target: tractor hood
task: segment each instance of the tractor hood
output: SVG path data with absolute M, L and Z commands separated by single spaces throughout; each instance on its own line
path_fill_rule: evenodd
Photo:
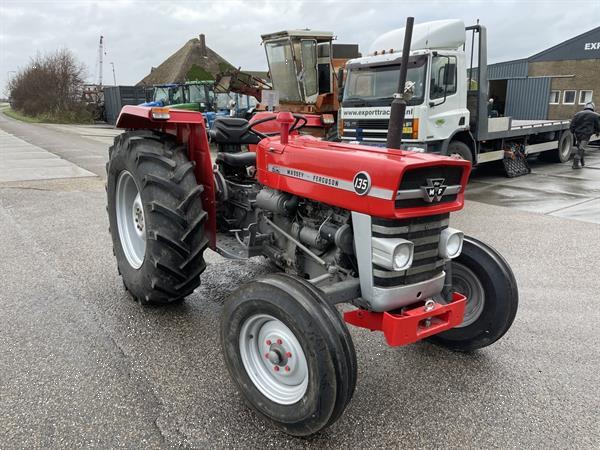
M 262 140 L 257 146 L 257 168 L 259 181 L 266 186 L 341 208 L 383 218 L 396 219 L 442 214 L 462 209 L 464 201 L 464 192 L 470 171 L 470 162 L 432 154 L 411 152 L 359 145 L 322 141 L 311 136 L 290 136 L 288 144 L 282 144 L 277 137 Z

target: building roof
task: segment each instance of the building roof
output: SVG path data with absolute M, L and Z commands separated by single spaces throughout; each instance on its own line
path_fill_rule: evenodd
M 174 83 L 181 83 L 186 81 L 201 80 L 214 80 L 215 74 L 234 68 L 232 64 L 216 53 L 205 44 L 205 38 L 202 33 L 198 38 L 191 39 L 182 47 L 170 56 L 157 67 L 153 67 L 148 75 L 141 80 L 137 85 L 150 85 Z
M 551 47 L 533 55 L 526 59 L 530 61 L 550 60 L 559 59 L 587 59 L 600 58 L 600 49 L 585 48 L 585 43 L 596 43 L 600 42 L 600 27 L 596 27 L 586 32 L 569 39 Z

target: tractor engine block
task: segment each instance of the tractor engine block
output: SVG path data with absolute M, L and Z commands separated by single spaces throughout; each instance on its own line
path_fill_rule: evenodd
M 264 188 L 257 194 L 255 206 L 263 214 L 258 214 L 259 232 L 270 235 L 270 239 L 263 244 L 265 252 L 272 261 L 287 272 L 296 274 L 304 278 L 311 279 L 322 277 L 324 281 L 328 279 L 333 282 L 342 280 L 350 276 L 356 276 L 357 270 L 354 254 L 353 236 L 349 211 L 327 205 L 268 188 Z

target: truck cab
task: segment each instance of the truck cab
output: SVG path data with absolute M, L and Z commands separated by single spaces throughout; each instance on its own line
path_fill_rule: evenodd
M 467 70 L 464 50 L 465 38 L 465 28 L 463 22 L 456 20 L 446 20 L 415 26 L 407 71 L 407 83 L 413 95 L 408 102 L 403 129 L 403 148 L 419 151 L 439 152 L 443 142 L 459 132 L 469 132 L 470 112 L 467 106 Z M 346 63 L 347 74 L 344 89 L 341 113 L 343 130 L 342 141 L 356 141 L 385 147 L 392 100 L 397 88 L 402 56 L 400 50 L 403 45 L 403 30 L 395 30 L 381 36 L 372 45 L 369 56 L 351 60 Z

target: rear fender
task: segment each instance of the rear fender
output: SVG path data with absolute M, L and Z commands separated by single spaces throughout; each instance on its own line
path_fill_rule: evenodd
M 201 197 L 203 207 L 209 216 L 204 227 L 209 239 L 209 244 L 212 249 L 216 249 L 216 210 L 215 189 L 211 158 L 204 118 L 200 112 L 173 109 L 169 109 L 169 119 L 152 119 L 152 108 L 148 107 L 127 105 L 123 107 L 116 123 L 116 128 L 133 129 L 152 129 L 175 136 L 178 142 L 187 146 L 188 158 L 195 163 L 195 176 L 198 183 L 204 187 Z

